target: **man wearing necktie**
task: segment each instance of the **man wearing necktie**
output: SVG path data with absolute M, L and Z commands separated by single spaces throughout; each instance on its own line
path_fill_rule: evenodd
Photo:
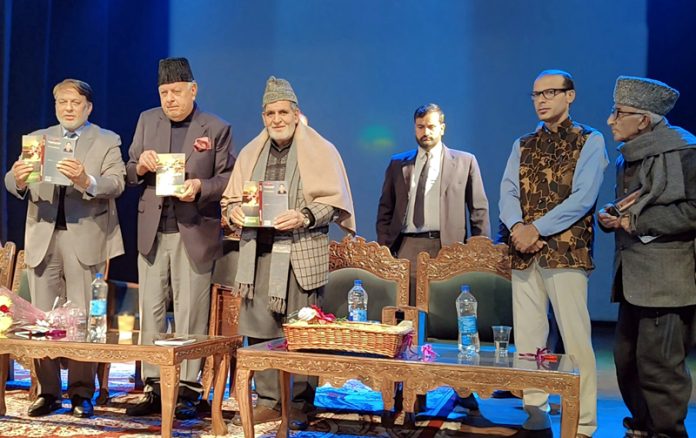
M 74 158 L 66 158 L 57 163 L 57 169 L 70 180 L 70 185 L 60 186 L 45 182 L 26 183 L 33 166 L 20 158 L 5 176 L 5 186 L 10 193 L 21 199 L 27 199 L 28 203 L 25 231 L 25 246 L 28 280 L 32 303 L 45 312 L 51 309 L 57 296 L 64 297 L 87 312 L 91 296 L 90 284 L 97 272 L 104 272 L 107 260 L 124 253 L 115 200 L 125 188 L 125 167 L 121 156 L 119 136 L 87 121 L 93 106 L 93 91 L 87 83 L 73 79 L 66 79 L 53 88 L 58 125 L 34 132 L 30 135 L 71 138 L 74 146 Z M 35 361 L 39 396 L 28 409 L 28 416 L 42 416 L 61 408 L 60 364 L 58 359 L 43 359 Z M 92 398 L 95 388 L 96 364 L 68 360 L 68 393 L 71 399 L 73 416 L 88 417 L 93 414 Z
M 410 295 L 409 304 L 415 307 L 415 279 L 417 254 L 424 251 L 435 257 L 442 246 L 465 241 L 467 234 L 467 214 L 469 219 L 470 236 L 490 236 L 488 203 L 477 161 L 473 154 L 448 148 L 441 142 L 445 129 L 445 116 L 438 105 L 431 103 L 418 108 L 414 115 L 416 141 L 420 145 L 417 149 L 394 155 L 387 168 L 378 210 L 376 227 L 378 243 L 389 247 L 398 257 L 410 260 L 411 264 Z

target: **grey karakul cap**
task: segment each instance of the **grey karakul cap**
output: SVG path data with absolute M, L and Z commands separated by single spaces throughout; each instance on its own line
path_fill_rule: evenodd
M 293 102 L 297 105 L 298 100 L 290 84 L 287 80 L 274 77 L 275 76 L 270 76 L 267 81 L 263 97 L 262 106 L 279 101 L 284 101 L 282 100 Z
M 679 97 L 680 93 L 675 89 L 662 82 L 647 78 L 628 76 L 619 76 L 616 82 L 614 92 L 614 100 L 615 104 L 625 105 L 651 112 L 663 116 L 667 114 L 674 106 Z

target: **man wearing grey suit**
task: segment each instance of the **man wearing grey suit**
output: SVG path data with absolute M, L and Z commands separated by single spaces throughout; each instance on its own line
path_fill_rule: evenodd
M 140 116 L 129 152 L 129 160 L 126 166 L 128 184 L 142 189 L 138 207 L 138 259 L 140 314 L 140 327 L 143 332 L 161 333 L 166 331 L 166 314 L 168 301 L 173 301 L 175 330 L 179 334 L 207 334 L 210 303 L 211 274 L 215 260 L 222 255 L 222 242 L 219 200 L 228 180 L 234 161 L 231 149 L 231 129 L 229 124 L 212 114 L 202 111 L 195 102 L 198 87 L 186 58 L 171 58 L 160 61 L 158 79 L 161 106 L 144 112 Z M 158 154 L 179 153 L 185 154 L 185 178 L 183 194 L 163 197 L 156 195 L 156 174 L 158 166 Z M 197 381 L 201 360 L 193 360 L 182 363 L 178 402 L 174 413 L 178 419 L 188 419 L 196 416 L 195 404 L 203 389 Z M 160 412 L 161 404 L 158 367 L 143 364 L 143 376 L 146 384 L 144 400 L 126 410 L 128 415 L 139 416 Z
M 19 198 L 28 200 L 25 234 L 25 245 L 28 280 L 32 303 L 42 310 L 51 310 L 57 296 L 63 296 L 87 312 L 91 296 L 90 284 L 97 272 L 104 272 L 106 261 L 124 253 L 122 239 L 114 199 L 123 193 L 125 169 L 121 156 L 119 136 L 87 121 L 92 109 L 92 89 L 87 83 L 73 79 L 67 79 L 54 86 L 55 108 L 59 124 L 30 134 L 58 138 L 64 137 L 75 140 L 74 158 L 64 159 L 57 164 L 57 169 L 71 181 L 69 186 L 60 186 L 45 182 L 26 183 L 33 166 L 19 159 L 5 177 L 5 185 L 8 191 Z M 35 362 L 39 395 L 29 408 L 28 416 L 43 416 L 61 407 L 60 362 L 56 359 L 42 359 Z M 68 360 L 68 392 L 72 402 L 73 416 L 88 417 L 93 414 L 92 400 L 96 369 L 96 364 Z
M 616 195 L 626 200 L 604 207 L 598 214 L 600 225 L 606 231 L 613 231 L 616 243 L 612 300 L 619 302 L 614 351 L 618 383 L 624 401 L 632 416 L 624 419 L 627 436 L 686 437 L 685 420 L 693 384 L 685 360 L 694 340 L 696 303 L 695 258 L 696 220 L 696 136 L 678 127 L 670 125 L 664 116 L 673 108 L 679 96 L 678 91 L 661 82 L 646 78 L 622 76 L 617 79 L 614 94 L 614 108 L 608 119 L 615 140 L 621 142 L 617 161 Z
M 328 227 L 334 221 L 347 232 L 355 234 L 355 225 L 351 193 L 342 160 L 336 148 L 313 129 L 300 122 L 297 97 L 288 81 L 269 77 L 263 99 L 262 119 L 266 128 L 242 150 L 223 197 L 222 206 L 230 223 L 242 228 L 235 286 L 243 298 L 239 320 L 239 331 L 252 344 L 283 336 L 282 325 L 288 315 L 310 304 L 322 305 L 323 287 L 328 282 Z M 288 210 L 277 216 L 271 228 L 244 227 L 244 213 L 241 206 L 244 181 L 283 181 L 288 193 Z M 253 420 L 256 424 L 280 418 L 280 396 L 277 371 L 255 373 L 256 390 L 259 397 Z M 303 429 L 307 427 L 307 412 L 313 404 L 315 383 L 302 376 L 295 376 L 292 395 L 293 406 L 290 410 L 290 429 Z M 240 424 L 238 417 L 233 423 Z
M 377 242 L 388 247 L 401 258 L 405 258 L 411 261 L 410 305 L 416 306 L 415 279 L 417 254 L 424 251 L 435 257 L 442 246 L 465 241 L 467 234 L 467 213 L 472 236 L 490 236 L 489 208 L 478 163 L 473 154 L 447 148 L 442 142 L 445 130 L 445 115 L 438 105 L 431 103 L 420 107 L 414 112 L 415 135 L 419 148 L 393 156 L 386 171 L 377 216 Z

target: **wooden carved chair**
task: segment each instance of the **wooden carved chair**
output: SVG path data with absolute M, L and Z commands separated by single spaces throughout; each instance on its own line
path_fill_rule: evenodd
M 11 290 L 12 286 L 13 273 L 15 264 L 16 246 L 13 242 L 8 241 L 4 245 L 0 245 L 0 286 L 4 287 Z
M 12 284 L 12 291 L 28 301 L 31 301 L 26 270 L 27 269 L 24 250 L 20 250 L 17 255 Z M 109 395 L 108 379 L 110 368 L 110 364 L 100 363 L 97 370 L 97 376 L 99 383 L 99 392 L 96 401 L 99 406 L 107 403 Z M 38 396 L 37 392 L 38 390 L 37 379 L 32 361 L 19 360 L 19 363 L 31 372 L 31 385 L 29 395 L 29 399 L 33 401 Z M 108 276 L 108 261 L 105 270 L 105 278 Z
M 478 303 L 477 319 L 480 342 L 493 342 L 491 325 L 512 325 L 512 303 L 511 268 L 507 245 L 503 244 L 494 245 L 488 237 L 476 236 L 469 239 L 466 244 L 458 243 L 442 248 L 436 257 L 432 258 L 426 253 L 420 253 L 418 257 L 417 271 L 416 304 L 422 316 L 419 343 L 438 342 L 452 343 L 458 341 L 457 313 L 455 304 L 462 284 L 468 284 Z

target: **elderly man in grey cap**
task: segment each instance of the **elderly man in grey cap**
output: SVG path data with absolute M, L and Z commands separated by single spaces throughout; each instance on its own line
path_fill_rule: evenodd
M 175 329 L 178 334 L 206 334 L 209 316 L 211 275 L 215 260 L 222 256 L 219 201 L 229 178 L 234 161 L 231 144 L 232 138 L 230 125 L 218 117 L 201 109 L 196 102 L 198 87 L 186 58 L 170 58 L 159 61 L 158 88 L 161 106 L 143 112 L 140 116 L 129 152 L 126 181 L 140 190 L 138 209 L 138 258 L 140 326 L 143 333 L 164 333 L 167 329 L 166 314 L 168 302 L 173 301 Z M 196 416 L 196 402 L 203 389 L 197 381 L 200 368 L 200 359 L 182 362 L 178 401 L 175 414 L 178 419 L 188 419 Z M 158 196 L 156 175 L 162 154 L 185 154 L 185 179 L 183 192 L 173 196 Z M 140 416 L 158 412 L 162 409 L 158 367 L 144 363 L 145 395 L 142 401 L 126 409 L 127 415 Z M 152 341 L 141 335 L 141 341 Z
M 346 232 L 355 234 L 355 224 L 351 193 L 343 162 L 336 148 L 313 129 L 301 122 L 297 98 L 288 80 L 269 77 L 263 98 L 262 116 L 264 127 L 260 134 L 242 149 L 221 202 L 223 211 L 230 223 L 241 228 L 240 253 L 235 286 L 243 298 L 239 319 L 239 333 L 247 337 L 250 345 L 283 336 L 282 325 L 288 315 L 312 304 L 321 305 L 324 285 L 328 282 L 328 227 L 333 221 Z M 281 181 L 288 189 L 288 210 L 276 217 L 272 227 L 254 228 L 245 224 L 241 201 L 245 181 Z M 255 372 L 256 389 L 259 399 L 253 415 L 255 424 L 280 419 L 280 394 L 277 371 Z M 294 376 L 289 428 L 299 430 L 308 426 L 308 414 L 313 403 L 315 382 L 303 376 Z M 240 424 L 238 416 L 232 423 Z
M 616 141 L 620 141 L 617 165 L 616 191 L 619 200 L 604 207 L 598 214 L 600 225 L 606 231 L 614 231 L 616 247 L 612 300 L 620 303 L 614 351 L 619 386 L 624 400 L 632 416 L 624 419 L 627 436 L 686 437 L 685 421 L 692 384 L 685 360 L 691 345 L 696 304 L 695 258 L 696 212 L 696 137 L 684 130 L 670 125 L 664 116 L 673 108 L 679 96 L 678 91 L 661 82 L 646 78 L 622 76 L 617 80 L 614 92 L 614 109 L 607 120 Z

